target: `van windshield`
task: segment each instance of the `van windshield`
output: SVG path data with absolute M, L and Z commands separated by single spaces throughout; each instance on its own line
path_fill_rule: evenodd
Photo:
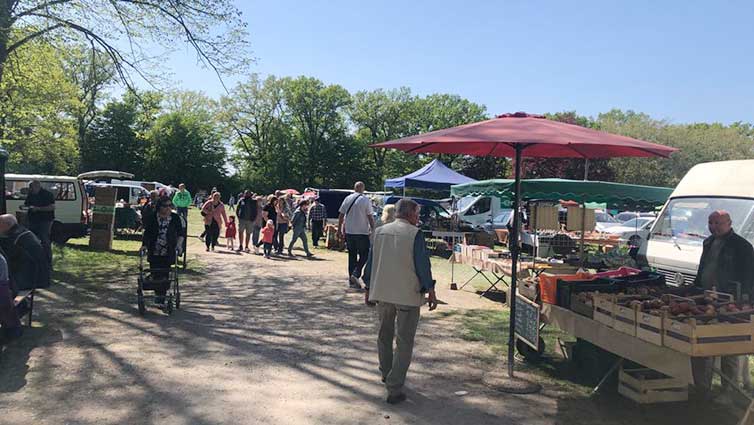
M 680 244 L 699 244 L 710 235 L 708 228 L 708 217 L 713 211 L 722 210 L 729 212 L 731 216 L 734 230 L 749 241 L 754 243 L 754 199 L 714 198 L 688 198 L 671 199 L 652 230 L 652 239 L 673 239 Z
M 461 198 L 457 201 L 457 205 L 456 207 L 458 211 L 463 211 L 473 203 L 475 202 L 478 197 L 472 196 L 467 196 L 462 198 Z

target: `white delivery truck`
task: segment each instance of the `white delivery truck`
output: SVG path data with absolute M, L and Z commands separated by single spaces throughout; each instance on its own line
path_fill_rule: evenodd
M 702 251 L 702 242 L 709 236 L 708 217 L 713 211 L 724 210 L 730 213 L 734 231 L 754 244 L 754 159 L 705 163 L 694 166 L 677 185 L 651 229 L 646 243 L 642 245 L 640 255 L 652 267 L 665 276 L 668 283 L 674 285 L 692 284 L 695 279 Z

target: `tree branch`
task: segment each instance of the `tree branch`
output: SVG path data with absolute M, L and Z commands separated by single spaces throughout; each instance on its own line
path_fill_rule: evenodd
M 44 34 L 64 26 L 64 25 L 59 23 L 42 29 L 27 35 L 10 45 L 7 49 L 8 55 L 28 42 Z
M 15 15 L 14 20 L 16 20 L 21 17 L 25 16 L 29 16 L 46 9 L 51 6 L 68 3 L 74 0 L 52 0 L 47 2 L 40 4 L 30 9 L 22 11 Z

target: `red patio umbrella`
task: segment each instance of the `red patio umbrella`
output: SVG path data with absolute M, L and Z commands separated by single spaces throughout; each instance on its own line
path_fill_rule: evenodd
M 372 145 L 375 148 L 391 148 L 410 153 L 438 153 L 504 157 L 514 157 L 516 191 L 513 209 L 518 212 L 521 198 L 520 182 L 521 157 L 602 159 L 616 157 L 667 157 L 677 149 L 631 138 L 565 123 L 545 119 L 543 115 L 534 115 L 519 112 L 512 114 L 505 114 L 489 120 L 459 126 Z M 508 355 L 508 375 L 512 377 L 515 339 L 515 303 L 519 249 L 520 214 L 514 214 L 514 224 L 511 236 L 513 241 L 511 255 L 512 260 L 510 294 L 510 321 Z

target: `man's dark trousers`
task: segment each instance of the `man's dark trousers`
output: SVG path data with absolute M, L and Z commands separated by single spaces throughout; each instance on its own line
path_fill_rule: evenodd
M 39 238 L 48 260 L 48 264 L 51 269 L 52 267 L 52 260 L 51 237 L 51 230 L 53 222 L 49 220 L 42 221 L 29 221 L 29 230 L 33 233 Z
M 314 246 L 318 246 L 319 241 L 323 235 L 324 224 L 324 220 L 311 220 L 312 238 L 312 242 Z
M 346 241 L 348 252 L 348 260 L 349 276 L 360 278 L 368 257 L 370 246 L 370 242 L 369 235 L 360 235 L 346 234 Z

